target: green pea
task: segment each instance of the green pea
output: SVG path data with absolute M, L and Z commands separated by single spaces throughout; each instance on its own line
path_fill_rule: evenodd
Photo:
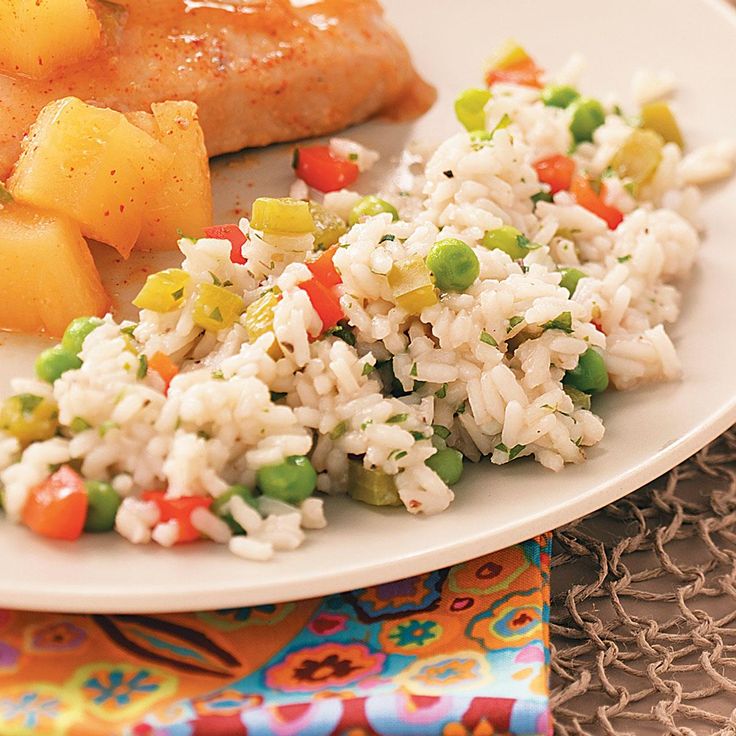
M 96 317 L 80 317 L 69 323 L 63 335 L 61 344 L 62 348 L 76 356 L 81 351 L 84 340 L 90 333 L 98 327 L 103 324 L 103 320 Z
M 399 213 L 394 206 L 382 199 L 374 195 L 368 195 L 357 202 L 351 211 L 349 217 L 349 223 L 351 226 L 356 224 L 364 217 L 377 215 L 383 213 L 391 213 L 393 222 L 399 219 Z
M 593 140 L 593 132 L 605 122 L 605 113 L 600 102 L 594 99 L 588 98 L 580 98 L 571 104 L 572 116 L 570 126 L 570 130 L 576 143 Z
M 438 451 L 424 462 L 448 485 L 453 485 L 459 481 L 463 472 L 463 454 L 454 448 L 445 448 Z
M 317 475 L 309 459 L 304 456 L 291 456 L 281 463 L 261 468 L 257 471 L 256 481 L 259 488 L 266 495 L 291 504 L 298 505 L 312 494 L 316 487 Z
M 87 480 L 85 484 L 88 502 L 87 514 L 84 525 L 84 532 L 110 532 L 114 527 L 116 514 L 122 499 L 108 482 Z
M 480 271 L 480 266 L 478 258 L 470 246 L 463 241 L 455 238 L 446 238 L 435 243 L 430 250 L 426 259 L 426 264 L 434 276 L 437 287 L 443 291 L 463 292 L 478 278 Z
M 522 259 L 530 252 L 529 241 L 519 230 L 512 226 L 503 226 L 491 231 L 486 231 L 481 242 L 483 246 L 489 249 L 498 249 L 503 251 L 509 255 L 514 260 Z
M 12 396 L 4 400 L 0 406 L 0 429 L 15 437 L 24 447 L 32 442 L 51 438 L 55 433 L 58 427 L 58 407 L 54 401 L 33 394 L 25 393 Z
M 42 352 L 38 357 L 35 364 L 35 369 L 37 374 L 40 379 L 52 384 L 66 371 L 81 367 L 82 362 L 74 353 L 64 349 L 61 345 L 57 345 Z
M 568 291 L 571 297 L 573 295 L 580 280 L 586 276 L 586 274 L 575 268 L 565 268 L 561 270 L 562 276 L 559 284 Z
M 573 102 L 580 97 L 579 93 L 574 87 L 567 85 L 551 85 L 544 88 L 541 94 L 542 101 L 547 106 L 562 108 L 566 108 Z
M 455 113 L 460 123 L 469 131 L 481 130 L 486 127 L 486 122 L 484 108 L 491 97 L 491 93 L 486 89 L 478 89 L 472 88 L 465 90 L 459 94 L 455 100 L 454 107 Z
M 600 354 L 594 348 L 588 348 L 579 358 L 578 365 L 574 369 L 567 371 L 563 379 L 563 383 L 587 394 L 603 392 L 608 386 L 609 380 L 604 361 Z

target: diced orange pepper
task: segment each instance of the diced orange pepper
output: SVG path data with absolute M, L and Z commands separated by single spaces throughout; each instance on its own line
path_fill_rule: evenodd
M 160 512 L 160 522 L 167 522 L 173 520 L 177 522 L 179 531 L 177 543 L 182 543 L 195 541 L 201 537 L 199 532 L 191 523 L 191 513 L 198 508 L 209 508 L 213 501 L 212 497 L 198 496 L 189 496 L 174 498 L 166 498 L 166 491 L 155 490 L 144 492 L 141 496 L 142 500 L 155 502 Z
M 159 374 L 165 384 L 165 393 L 167 392 L 172 379 L 176 376 L 179 371 L 177 365 L 173 362 L 169 356 L 157 350 L 148 360 L 148 367 Z
M 323 325 L 323 332 L 335 326 L 338 322 L 344 318 L 344 315 L 337 296 L 331 287 L 326 286 L 315 278 L 310 279 L 310 280 L 300 283 L 299 287 L 306 291 L 315 310 L 322 321 Z
M 22 513 L 23 522 L 36 533 L 51 538 L 72 541 L 77 539 L 82 533 L 87 513 L 88 498 L 82 477 L 68 465 L 63 465 L 49 477 L 31 489 Z
M 537 161 L 533 165 L 540 181 L 550 186 L 551 193 L 554 194 L 562 190 L 569 190 L 575 170 L 575 163 L 571 158 L 558 154 Z
M 338 190 L 346 187 L 353 183 L 358 177 L 360 170 L 355 163 L 339 158 L 333 154 L 329 146 L 319 145 L 296 148 L 294 155 L 294 167 L 296 171 L 296 175 L 310 186 L 322 192 L 328 192 Z
M 486 72 L 486 82 L 489 87 L 498 82 L 503 82 L 539 88 L 543 86 L 540 80 L 542 70 L 537 67 L 533 59 L 527 58 L 515 64 L 502 68 L 491 69 Z
M 613 230 L 620 224 L 623 219 L 623 213 L 615 207 L 610 206 L 605 203 L 605 195 L 606 193 L 605 184 L 601 181 L 600 192 L 596 193 L 588 179 L 579 175 L 575 175 L 571 181 L 570 191 L 577 203 L 602 219 L 605 220 L 609 228 Z
M 319 258 L 306 264 L 309 269 L 317 280 L 327 287 L 332 287 L 342 283 L 342 279 L 333 262 L 333 258 L 337 250 L 336 244 L 322 253 Z

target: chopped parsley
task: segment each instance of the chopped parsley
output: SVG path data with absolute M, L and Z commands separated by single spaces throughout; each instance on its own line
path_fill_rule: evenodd
M 219 380 L 225 380 L 225 377 L 223 372 L 221 369 L 217 369 L 212 371 L 211 375 L 212 379 Z
M 518 444 L 511 448 L 508 453 L 510 461 L 514 459 L 527 447 L 522 444 Z
M 626 254 L 628 255 L 621 256 L 616 259 L 620 263 L 624 263 L 632 259 L 632 255 L 630 254 Z
M 536 194 L 531 196 L 531 201 L 536 205 L 539 201 L 549 202 L 549 203 L 553 202 L 553 197 L 551 193 L 543 191 L 541 191 Z
M 508 455 L 510 460 L 515 459 L 526 447 L 526 445 L 518 444 L 510 449 L 503 443 L 499 443 L 494 449 L 498 450 Z
M 356 339 L 353 333 L 346 324 L 341 323 L 327 331 L 327 334 L 332 335 L 342 340 L 351 346 L 355 346 L 356 342 Z
M 362 423 L 360 428 L 364 431 L 367 427 L 373 423 L 373 421 L 372 419 L 368 419 Z
M 219 286 L 223 285 L 222 284 L 221 280 L 211 271 L 207 272 L 209 273 L 213 281 L 214 285 Z
M 387 233 L 379 240 L 379 244 L 384 242 L 387 241 L 395 241 L 396 238 L 394 234 L 388 233 Z
M 363 366 L 362 373 L 363 376 L 366 376 L 370 374 L 375 370 L 375 366 L 369 363 L 365 363 Z
M 74 433 L 78 433 L 90 428 L 92 425 L 83 418 L 79 416 L 74 417 L 69 426 Z
M 337 440 L 347 432 L 348 426 L 347 421 L 343 420 L 334 427 L 329 434 L 330 439 Z
M 506 332 L 509 332 L 515 328 L 519 324 L 525 320 L 522 316 L 517 315 L 513 316 L 509 319 L 509 327 Z
M 442 425 L 432 425 L 433 430 L 435 436 L 439 437 L 444 440 L 451 434 L 450 430 L 446 427 Z
M 404 422 L 408 419 L 408 413 L 399 413 L 388 418 L 386 421 L 387 424 L 396 424 Z
M 495 347 L 499 346 L 497 342 L 487 331 L 483 330 L 480 336 L 480 341 L 491 346 Z
M 466 410 L 466 402 L 462 402 L 457 408 L 455 413 L 458 415 L 464 414 Z
M 348 154 L 348 160 L 353 162 L 358 160 L 359 158 L 358 154 L 354 152 L 352 152 Z
M 435 392 L 435 396 L 440 399 L 444 399 L 446 397 L 447 393 L 447 383 L 443 383 L 442 387 L 437 391 Z
M 552 320 L 549 321 L 543 325 L 543 330 L 553 329 L 557 329 L 570 334 L 572 331 L 572 317 L 571 312 L 567 311 L 560 314 Z
M 415 377 L 418 375 L 417 370 L 417 363 L 413 363 L 411 368 L 410 371 L 410 376 Z
M 392 458 L 397 461 L 401 459 L 406 456 L 407 456 L 408 452 L 404 450 L 394 450 L 389 456 L 389 458 Z
M 410 433 L 415 440 L 416 441 L 420 441 L 426 439 L 425 435 L 421 432 L 412 430 Z
M 223 322 L 223 317 L 221 311 L 219 307 L 215 307 L 210 314 L 210 318 L 214 320 L 219 322 Z
M 146 354 L 139 355 L 139 364 L 137 372 L 137 379 L 142 380 L 147 375 L 148 371 L 148 360 Z
M 99 426 L 98 431 L 100 437 L 105 437 L 107 433 L 111 430 L 115 429 L 119 429 L 119 424 L 111 420 L 107 420 Z
M 138 325 L 138 323 L 134 323 L 121 328 L 120 327 L 120 332 L 125 335 L 132 336 L 134 332 Z

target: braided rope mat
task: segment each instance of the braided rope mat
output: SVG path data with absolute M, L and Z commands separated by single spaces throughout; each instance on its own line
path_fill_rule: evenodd
M 552 581 L 551 629 L 552 645 L 552 701 L 556 732 L 562 736 L 577 734 L 714 734 L 736 736 L 736 426 L 681 465 L 647 486 L 600 511 L 556 531 Z

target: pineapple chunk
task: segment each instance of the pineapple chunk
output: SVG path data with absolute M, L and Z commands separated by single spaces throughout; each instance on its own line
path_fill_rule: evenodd
M 128 114 L 128 120 L 165 145 L 174 155 L 173 162 L 159 186 L 149 195 L 143 217 L 143 225 L 136 247 L 145 250 L 176 250 L 179 233 L 196 239 L 202 235 L 202 229 L 212 223 L 212 198 L 208 158 L 204 143 L 204 136 L 197 117 L 197 105 L 188 101 L 168 101 L 151 105 L 153 113 L 137 112 Z
M 97 18 L 85 0 L 1 0 L 0 5 L 0 25 L 3 35 L 3 41 L 0 45 L 0 69 L 13 73 L 18 73 L 35 78 L 45 78 L 51 76 L 60 67 L 77 62 L 91 55 L 99 44 L 101 29 Z
M 126 259 L 141 232 L 145 204 L 149 191 L 153 191 L 172 162 L 174 156 L 168 148 L 129 122 L 123 114 L 107 109 L 93 107 L 72 96 L 49 103 L 44 107 L 24 144 L 24 148 L 7 185 L 15 200 L 67 215 L 79 223 L 83 236 L 111 245 Z
M 76 224 L 67 218 L 15 203 L 8 203 L 0 211 L 0 329 L 31 333 L 44 331 L 55 337 L 61 337 L 68 323 L 76 317 L 87 315 L 103 316 L 110 304 L 89 250 Z

